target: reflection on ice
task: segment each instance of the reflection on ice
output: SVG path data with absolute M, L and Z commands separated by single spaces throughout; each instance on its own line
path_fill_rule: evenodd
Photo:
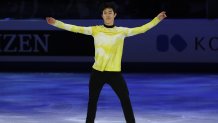
M 152 111 L 148 112 L 139 112 L 135 113 L 136 117 L 136 123 L 217 123 L 218 121 L 218 113 L 208 112 L 198 112 L 194 111 L 190 112 L 185 112 L 165 111 L 159 111 L 157 112 Z M 81 115 L 78 115 L 74 116 L 69 114 L 65 115 L 64 114 L 60 115 L 45 115 L 47 116 L 42 115 L 26 116 L 22 116 L 16 115 L 18 116 L 8 115 L 1 115 L 0 118 L 0 123 L 85 123 L 85 112 L 81 112 Z M 114 114 L 118 114 L 118 112 L 109 111 L 110 113 L 108 114 L 108 110 L 106 114 L 104 113 L 106 112 L 100 112 L 96 119 L 96 123 L 125 123 L 124 119 L 123 119 L 122 115 L 115 116 Z
M 88 96 L 88 86 L 89 74 L 59 73 L 0 73 L 0 123 L 84 123 L 85 121 Z M 218 123 L 218 79 L 218 75 L 200 74 L 123 74 L 127 82 L 134 111 L 137 123 Z M 105 85 L 100 96 L 96 119 L 96 123 L 125 123 L 125 121 L 119 100 L 115 94 L 109 86 Z

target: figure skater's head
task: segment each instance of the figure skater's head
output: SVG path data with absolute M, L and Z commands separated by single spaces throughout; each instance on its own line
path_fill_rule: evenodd
M 116 17 L 117 13 L 117 8 L 115 3 L 113 2 L 105 2 L 107 3 L 103 3 L 101 7 L 102 17 L 104 21 L 104 24 L 109 26 L 114 25 L 114 18 Z

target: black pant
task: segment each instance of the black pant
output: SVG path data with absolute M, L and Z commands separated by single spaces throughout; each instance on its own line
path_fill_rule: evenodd
M 96 116 L 97 104 L 101 90 L 102 90 L 104 84 L 106 83 L 110 85 L 117 95 L 119 97 L 122 107 L 125 117 L 127 123 L 135 123 L 135 120 L 131 104 L 130 100 L 129 95 L 128 89 L 125 81 L 121 73 L 122 72 L 101 72 L 93 69 L 90 77 L 89 86 L 89 94 L 88 109 L 87 114 L 86 123 L 94 123 L 95 117 Z

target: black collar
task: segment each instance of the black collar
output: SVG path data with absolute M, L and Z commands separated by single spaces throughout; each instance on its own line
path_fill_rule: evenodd
M 108 28 L 112 28 L 116 26 L 114 25 L 109 26 L 104 24 L 104 27 Z

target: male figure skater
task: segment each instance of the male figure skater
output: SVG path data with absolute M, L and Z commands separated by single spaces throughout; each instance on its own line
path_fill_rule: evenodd
M 135 123 L 135 120 L 130 100 L 128 89 L 125 81 L 121 73 L 121 60 L 123 49 L 124 38 L 146 32 L 147 31 L 158 24 L 162 20 L 167 17 L 164 11 L 158 14 L 153 20 L 146 24 L 139 27 L 132 28 L 122 27 L 115 26 L 114 21 L 117 14 L 117 11 L 113 3 L 105 3 L 102 7 L 102 17 L 104 21 L 104 24 L 95 26 L 85 27 L 67 24 L 66 24 L 51 17 L 47 17 L 46 19 L 48 23 L 56 27 L 76 33 L 80 33 L 88 35 L 92 35 L 94 37 L 95 55 L 95 60 L 90 77 L 89 84 L 89 95 L 88 108 L 86 120 L 86 123 L 94 123 L 97 108 L 97 104 L 99 97 L 101 91 L 104 84 L 109 84 L 115 92 L 119 98 L 121 103 L 125 118 L 127 123 Z

